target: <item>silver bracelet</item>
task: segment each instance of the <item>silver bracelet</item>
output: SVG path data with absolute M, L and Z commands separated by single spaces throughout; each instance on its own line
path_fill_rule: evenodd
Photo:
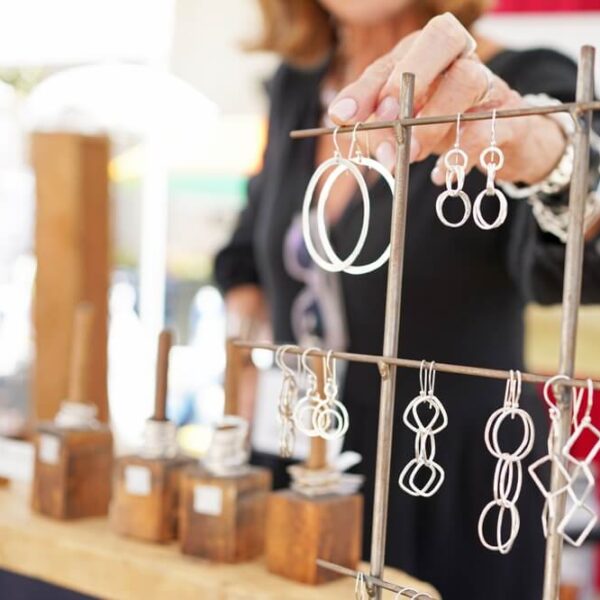
M 552 234 L 562 242 L 566 244 L 569 219 L 568 204 L 548 204 L 543 201 L 539 194 L 550 195 L 557 194 L 565 190 L 568 186 L 572 176 L 574 165 L 574 150 L 572 140 L 575 129 L 575 125 L 570 115 L 565 113 L 557 113 L 548 116 L 556 121 L 560 126 L 565 136 L 567 143 L 564 153 L 556 168 L 543 181 L 528 187 L 520 187 L 508 182 L 499 182 L 507 194 L 516 199 L 528 199 L 533 214 L 541 230 Z M 591 191 L 586 200 L 584 219 L 586 224 L 590 223 L 595 220 L 600 213 L 600 184 L 598 189 Z M 523 98 L 530 104 L 536 106 L 548 106 L 559 104 L 558 101 L 544 94 L 527 95 Z M 593 147 L 600 153 L 600 138 L 592 132 L 591 141 Z

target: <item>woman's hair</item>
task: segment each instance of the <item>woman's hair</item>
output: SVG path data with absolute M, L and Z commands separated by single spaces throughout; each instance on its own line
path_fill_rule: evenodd
M 259 0 L 264 23 L 262 37 L 249 48 L 256 50 L 274 51 L 291 64 L 302 66 L 310 66 L 324 59 L 335 44 L 335 31 L 330 15 L 317 0 Z M 466 27 L 470 27 L 486 10 L 492 4 L 492 0 L 415 0 L 419 8 L 427 19 L 444 12 L 452 12 Z

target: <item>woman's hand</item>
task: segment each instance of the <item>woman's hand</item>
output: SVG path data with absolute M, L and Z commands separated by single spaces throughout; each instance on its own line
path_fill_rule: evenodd
M 402 72 L 415 73 L 415 114 L 422 117 L 480 110 L 518 108 L 526 104 L 522 97 L 488 69 L 471 50 L 472 39 L 467 31 L 453 15 L 447 13 L 434 18 L 421 30 L 405 38 L 391 51 L 369 66 L 358 79 L 340 92 L 329 107 L 329 115 L 337 124 L 349 124 L 370 120 L 392 120 L 399 116 L 399 88 Z M 498 120 L 496 127 L 496 141 L 505 153 L 505 164 L 498 176 L 503 181 L 516 181 L 532 184 L 543 180 L 557 164 L 565 149 L 566 140 L 558 124 L 548 117 L 536 116 Z M 446 179 L 442 155 L 454 146 L 456 131 L 455 123 L 414 127 L 412 133 L 410 162 L 425 160 L 430 154 L 439 154 L 440 158 L 432 174 L 433 182 L 441 186 Z M 461 123 L 461 147 L 469 157 L 468 169 L 479 166 L 479 153 L 491 143 L 491 128 L 489 120 Z M 376 148 L 375 157 L 390 170 L 395 164 L 395 141 L 391 130 L 370 131 L 370 146 Z

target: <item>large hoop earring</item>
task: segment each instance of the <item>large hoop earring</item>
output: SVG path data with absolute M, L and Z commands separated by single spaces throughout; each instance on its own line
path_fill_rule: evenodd
M 314 262 L 323 269 L 329 272 L 340 272 L 352 265 L 362 250 L 367 239 L 370 215 L 370 200 L 366 183 L 357 166 L 350 160 L 342 157 L 336 137 L 339 126 L 334 133 L 334 143 L 335 147 L 334 156 L 321 164 L 314 173 L 310 180 L 305 193 L 302 211 L 302 226 L 306 248 Z M 318 182 L 325 172 L 332 167 L 336 167 L 335 173 L 339 168 L 340 172 L 350 172 L 357 182 L 363 202 L 363 222 L 358 240 L 353 250 L 345 259 L 332 262 L 325 260 L 319 253 L 314 245 L 311 233 L 310 210 L 315 190 Z M 322 189 L 319 199 L 319 203 L 327 201 Z M 333 180 L 328 189 L 328 195 L 333 184 Z M 330 178 L 328 178 L 325 185 L 326 186 Z

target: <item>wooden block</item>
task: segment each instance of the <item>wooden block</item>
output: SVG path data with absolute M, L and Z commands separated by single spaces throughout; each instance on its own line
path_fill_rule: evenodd
M 108 172 L 109 144 L 107 137 L 64 133 L 34 133 L 32 140 L 32 160 L 36 178 L 36 210 L 35 245 L 37 264 L 35 287 L 36 291 L 33 314 L 35 330 L 36 352 L 33 398 L 33 415 L 36 420 L 48 420 L 54 417 L 67 394 L 71 349 L 73 345 L 73 316 L 78 303 L 88 301 L 94 308 L 94 319 L 91 337 L 94 341 L 86 374 L 86 389 L 81 393 L 86 401 L 97 405 L 99 420 L 106 422 L 108 417 L 107 390 L 107 344 L 108 292 L 110 271 L 109 200 Z
M 363 500 L 361 495 L 341 496 L 329 496 L 317 498 L 306 498 L 287 489 L 269 494 L 267 513 L 266 542 L 266 562 L 269 571 L 295 581 L 308 584 L 319 584 L 339 578 L 338 574 L 318 567 L 315 561 L 319 558 L 353 569 L 357 567 L 361 557 Z
M 115 488 L 110 512 L 112 528 L 119 534 L 147 541 L 162 543 L 176 539 L 179 501 L 180 476 L 183 468 L 190 465 L 195 460 L 185 457 L 147 459 L 139 456 L 128 456 L 119 459 L 115 468 Z
M 215 477 L 196 467 L 184 471 L 182 476 L 180 510 L 180 542 L 183 553 L 201 557 L 218 562 L 234 563 L 253 559 L 262 554 L 264 547 L 265 520 L 267 497 L 271 487 L 271 474 L 267 469 L 252 467 L 243 475 L 228 477 Z
M 45 424 L 39 427 L 35 440 L 34 480 L 32 494 L 32 506 L 34 510 L 48 516 L 60 519 L 68 519 L 107 515 L 111 495 L 112 463 L 112 434 L 108 428 L 102 427 L 95 430 L 83 430 L 61 429 L 52 424 Z

